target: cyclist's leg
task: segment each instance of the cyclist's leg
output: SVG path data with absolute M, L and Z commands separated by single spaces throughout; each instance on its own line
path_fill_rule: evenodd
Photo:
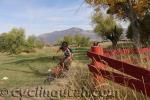
M 67 59 L 65 59 L 64 64 L 64 66 L 65 70 L 69 70 L 69 68 L 71 65 L 71 60 Z
M 64 58 L 61 58 L 59 63 L 60 67 L 64 68 Z

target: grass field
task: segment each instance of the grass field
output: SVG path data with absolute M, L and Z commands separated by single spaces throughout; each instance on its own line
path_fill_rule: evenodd
M 6 53 L 0 53 L 0 79 L 1 79 L 6 76 L 6 77 L 10 78 L 6 81 L 0 81 L 0 87 L 12 87 L 25 86 L 42 85 L 43 83 L 44 78 L 45 80 L 45 76 L 39 75 L 34 71 L 34 69 L 40 71 L 41 73 L 45 73 L 49 72 L 47 70 L 52 67 L 55 67 L 59 61 L 59 57 L 60 57 L 63 55 L 62 52 L 58 53 L 56 52 L 58 48 L 56 47 L 49 47 L 41 50 L 37 50 L 37 52 L 35 53 L 29 53 L 31 54 L 24 53 L 17 55 L 9 55 Z M 84 63 L 88 63 L 88 58 L 86 55 L 86 51 L 89 49 L 87 48 L 73 48 L 74 56 L 74 61 L 78 60 Z
M 2 54 L 1 52 L 0 56 L 0 68 L 1 72 L 0 73 L 0 77 L 1 79 L 6 76 L 9 78 L 7 81 L 1 81 L 0 83 L 0 87 L 10 87 L 32 85 L 30 86 L 35 85 L 43 84 L 43 80 L 45 77 L 46 76 L 41 76 L 36 74 L 33 69 L 39 70 L 42 73 L 47 73 L 47 70 L 51 67 L 56 66 L 58 61 L 57 59 L 52 59 L 54 55 L 56 58 L 60 53 L 59 54 L 55 54 L 55 49 L 53 48 L 44 48 L 46 49 L 39 50 L 38 49 L 36 53 L 28 54 L 23 53 L 18 55 L 9 55 L 5 53 Z M 30 68 L 31 67 L 33 68 Z

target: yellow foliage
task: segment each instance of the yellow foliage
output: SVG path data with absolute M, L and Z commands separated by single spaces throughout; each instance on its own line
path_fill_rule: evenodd
M 114 10 L 112 11 L 116 11 L 114 13 L 118 15 L 120 17 L 122 16 L 123 18 L 126 17 L 127 14 L 124 14 L 128 12 L 124 11 L 124 7 L 125 7 L 124 5 L 128 3 L 128 0 L 86 0 L 87 3 L 94 6 L 103 5 L 109 5 L 109 8 L 113 8 Z M 149 9 L 150 9 L 150 0 L 134 0 L 136 1 L 132 1 L 132 6 L 133 10 L 137 15 L 140 19 L 141 18 L 144 16 L 146 10 Z
M 134 3 L 133 10 L 134 8 L 134 12 L 136 12 L 139 17 L 143 17 L 144 15 L 145 10 L 149 8 L 150 8 L 150 3 L 149 5 L 150 1 L 148 0 L 138 0 L 138 2 Z

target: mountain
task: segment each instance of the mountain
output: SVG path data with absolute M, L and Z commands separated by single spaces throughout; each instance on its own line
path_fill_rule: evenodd
M 41 40 L 45 43 L 54 43 L 59 39 L 61 39 L 65 36 L 70 35 L 74 36 L 78 34 L 81 35 L 87 36 L 88 37 L 93 41 L 97 40 L 100 41 L 103 39 L 101 37 L 97 35 L 93 32 L 89 30 L 85 30 L 78 28 L 73 27 L 73 28 L 68 29 L 60 31 L 55 31 L 50 33 L 46 33 L 39 36 L 38 36 L 40 40 Z

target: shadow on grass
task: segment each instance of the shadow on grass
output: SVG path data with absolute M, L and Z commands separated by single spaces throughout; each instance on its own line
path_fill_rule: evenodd
M 48 73 L 43 73 L 38 70 L 34 67 L 29 64 L 28 65 L 29 68 L 32 72 L 33 73 L 38 76 L 48 76 L 49 73 L 47 72 Z
M 12 63 L 17 64 L 29 62 L 47 62 L 54 61 L 58 61 L 59 57 L 60 56 L 55 56 L 49 57 L 51 56 L 45 56 L 47 57 L 43 57 L 29 58 L 21 59 L 16 61 L 4 63 L 2 64 L 14 64 Z
M 12 71 L 25 73 L 34 73 L 30 71 L 19 70 L 17 69 L 3 68 L 2 68 L 3 70 Z
M 48 72 L 46 73 L 41 72 L 37 69 L 29 64 L 26 64 L 27 66 L 31 71 L 20 70 L 16 69 L 4 68 L 3 69 L 3 70 L 12 71 L 18 72 L 27 73 L 33 74 L 37 76 L 48 76 L 49 73 Z

